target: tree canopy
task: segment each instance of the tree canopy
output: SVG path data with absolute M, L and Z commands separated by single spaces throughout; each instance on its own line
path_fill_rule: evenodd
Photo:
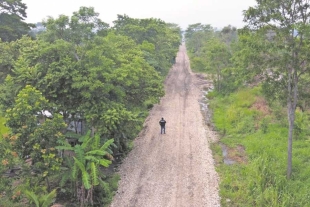
M 26 4 L 22 3 L 22 0 L 1 0 L 0 3 L 0 39 L 3 41 L 13 41 L 18 39 L 23 35 L 28 34 L 28 33 L 33 25 L 31 24 L 25 23 L 24 20 L 27 16 L 26 10 L 27 8 Z
M 4 50 L 0 55 L 0 105 L 2 112 L 6 113 L 6 123 L 9 128 L 9 132 L 1 142 L 3 147 L 7 147 L 7 153 L 1 157 L 5 164 L 0 170 L 4 171 L 13 166 L 20 165 L 23 172 L 24 180 L 23 187 L 27 189 L 27 195 L 43 195 L 47 196 L 55 194 L 50 194 L 50 179 L 61 179 L 59 175 L 75 170 L 74 179 L 61 181 L 72 183 L 71 187 L 61 185 L 71 192 L 70 196 L 76 198 L 83 205 L 94 204 L 91 196 L 77 197 L 77 191 L 95 193 L 97 189 L 107 189 L 104 176 L 99 176 L 99 165 L 106 167 L 111 163 L 113 153 L 127 153 L 129 146 L 127 141 L 136 137 L 149 110 L 164 95 L 163 84 L 164 78 L 174 61 L 181 39 L 181 30 L 176 24 L 166 23 L 159 19 L 136 19 L 119 15 L 113 28 L 99 18 L 99 14 L 91 7 L 82 7 L 71 16 L 61 15 L 56 18 L 49 17 L 42 25 L 46 28 L 33 38 L 19 35 L 0 41 L 0 49 Z M 26 6 L 20 1 L 5 1 L 1 3 L 2 9 L 0 15 L 13 16 L 21 21 L 26 17 Z M 68 151 L 73 151 L 75 164 L 71 165 L 71 160 L 61 156 Z M 38 190 L 33 186 L 42 186 L 42 181 L 45 181 L 47 190 Z M 75 139 L 76 146 L 69 146 L 66 140 Z M 33 164 L 29 166 L 20 163 L 30 158 Z M 6 189 L 9 195 L 15 197 L 14 189 Z M 72 131 L 71 126 L 77 127 L 78 123 L 83 129 Z M 83 138 L 82 132 L 89 131 L 87 138 Z M 109 152 L 101 151 L 111 145 Z M 37 176 L 33 178 L 31 171 L 35 171 Z M 97 143 L 90 144 L 94 138 Z M 84 155 L 85 159 L 81 159 L 80 155 Z M 51 113 L 48 118 L 45 113 Z M 99 145 L 106 146 L 101 149 Z

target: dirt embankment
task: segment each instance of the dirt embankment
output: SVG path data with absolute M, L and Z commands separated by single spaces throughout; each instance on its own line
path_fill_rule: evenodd
M 185 46 L 182 45 L 178 53 L 176 63 L 170 71 L 165 83 L 166 95 L 162 98 L 160 103 L 153 108 L 145 123 L 144 129 L 135 141 L 133 149 L 120 167 L 121 180 L 119 184 L 119 189 L 110 207 L 215 207 L 220 206 L 220 200 L 218 192 L 218 176 L 215 169 L 211 151 L 208 144 L 214 139 L 214 134 L 205 126 L 198 101 L 202 95 L 202 87 L 207 83 L 191 72 Z M 163 116 L 167 122 L 166 127 L 166 134 L 161 135 L 160 130 L 159 121 Z

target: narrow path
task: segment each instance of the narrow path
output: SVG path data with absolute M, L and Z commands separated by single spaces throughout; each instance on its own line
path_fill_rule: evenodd
M 209 129 L 205 127 L 198 100 L 202 97 L 201 87 L 201 79 L 190 71 L 189 61 L 184 44 L 182 45 L 177 56 L 176 63 L 170 71 L 165 83 L 166 94 L 162 99 L 160 104 L 153 107 L 147 119 L 143 130 L 135 141 L 134 148 L 125 160 L 120 169 L 121 180 L 119 184 L 119 189 L 110 207 L 215 207 L 220 206 L 220 201 L 218 193 L 218 177 L 215 169 L 211 151 L 209 148 L 209 142 L 214 139 L 213 134 Z M 159 121 L 163 116 L 167 122 L 166 127 L 166 134 L 161 135 L 160 130 Z

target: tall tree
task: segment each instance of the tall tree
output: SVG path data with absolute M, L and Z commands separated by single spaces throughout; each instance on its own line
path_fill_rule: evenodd
M 231 55 L 228 45 L 227 45 L 222 41 L 218 38 L 213 38 L 208 41 L 207 42 L 204 48 L 205 52 L 206 68 L 211 74 L 216 74 L 216 82 L 215 80 L 216 86 L 216 90 L 221 93 L 222 87 L 222 83 L 227 80 L 223 80 L 223 71 L 224 69 L 229 67 L 231 63 L 230 61 Z
M 260 63 L 255 66 L 263 68 L 266 75 L 267 73 L 269 79 L 273 79 L 273 81 L 283 81 L 286 89 L 287 107 L 287 112 L 289 128 L 288 135 L 288 148 L 287 171 L 287 178 L 291 178 L 292 168 L 292 151 L 293 133 L 295 117 L 295 113 L 298 100 L 298 90 L 301 78 L 307 74 L 310 70 L 310 52 L 309 48 L 310 44 L 310 29 L 308 21 L 309 17 L 309 1 L 301 0 L 264 0 L 266 1 L 257 0 L 257 6 L 251 7 L 243 13 L 247 26 L 251 33 L 255 32 L 256 34 L 264 37 L 262 40 L 260 50 L 257 54 L 261 59 Z
M 22 0 L 1 0 L 0 3 L 0 38 L 4 41 L 13 41 L 19 38 L 23 35 L 28 33 L 33 26 L 34 25 L 25 23 L 24 20 L 27 16 L 26 11 L 27 7 L 26 4 L 22 3 Z

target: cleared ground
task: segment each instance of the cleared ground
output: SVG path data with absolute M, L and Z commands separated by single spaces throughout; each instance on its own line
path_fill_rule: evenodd
M 210 142 L 215 139 L 213 133 L 204 125 L 204 121 L 198 100 L 201 99 L 202 93 L 201 88 L 207 83 L 191 72 L 185 46 L 181 45 L 177 56 L 176 63 L 170 71 L 165 83 L 166 96 L 162 98 L 160 103 L 153 108 L 145 123 L 144 129 L 135 141 L 134 148 L 129 155 L 124 161 L 120 168 L 121 179 L 118 192 L 114 198 L 111 207 L 215 207 L 220 206 L 220 199 L 218 193 L 218 176 L 214 167 L 214 163 L 209 145 Z M 166 127 L 166 134 L 161 135 L 160 130 L 159 121 L 163 116 L 167 122 Z

